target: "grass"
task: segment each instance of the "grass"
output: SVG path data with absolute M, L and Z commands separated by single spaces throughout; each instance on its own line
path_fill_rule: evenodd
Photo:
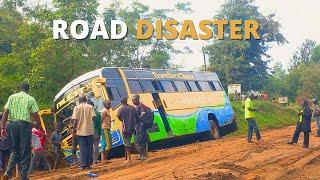
M 261 107 L 261 111 L 260 112 L 256 112 L 256 120 L 258 124 L 260 130 L 267 130 L 271 129 L 278 128 L 290 125 L 294 125 L 297 121 L 298 117 L 297 116 L 297 109 L 296 107 L 292 107 L 277 105 L 275 105 L 268 101 L 257 100 L 253 100 L 253 103 L 255 107 Z M 239 128 L 237 132 L 233 133 L 233 135 L 243 135 L 247 133 L 247 123 L 245 119 L 244 118 L 244 108 L 241 101 L 233 101 L 235 102 L 231 102 L 236 115 L 238 125 L 238 129 Z

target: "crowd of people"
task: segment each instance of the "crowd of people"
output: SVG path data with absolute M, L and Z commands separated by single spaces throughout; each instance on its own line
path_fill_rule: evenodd
M 29 85 L 25 83 L 21 85 L 21 91 L 10 96 L 4 108 L 3 114 L 1 115 L 0 159 L 0 170 L 3 174 L 3 180 L 11 178 L 15 174 L 19 175 L 22 180 L 28 179 L 30 173 L 41 167 L 46 170 L 51 170 L 52 168 L 46 157 L 47 134 L 40 123 L 39 110 L 36 100 L 28 94 L 29 90 Z M 112 116 L 110 112 L 111 102 L 106 99 L 103 103 L 104 108 L 99 113 L 95 108 L 95 104 L 84 95 L 79 95 L 77 106 L 74 107 L 71 119 L 73 124 L 72 135 L 73 156 L 76 161 L 77 146 L 79 145 L 80 149 L 80 168 L 83 170 L 91 169 L 92 163 L 98 163 L 100 158 L 101 163 L 106 162 L 108 154 L 112 147 L 111 132 L 110 134 Z M 139 154 L 139 160 L 145 160 L 147 157 L 147 130 L 153 125 L 153 113 L 150 108 L 140 102 L 140 95 L 132 95 L 132 105 L 128 104 L 126 96 L 121 98 L 121 106 L 117 114 L 118 119 L 122 122 L 122 132 L 123 142 L 125 149 L 125 163 L 130 163 L 132 160 L 131 156 L 132 152 L 132 140 L 135 135 L 135 142 L 138 148 Z M 298 114 L 298 122 L 292 140 L 288 144 L 296 144 L 299 138 L 300 132 L 304 132 L 304 137 L 303 148 L 309 148 L 309 134 L 311 130 L 311 119 L 314 118 L 317 126 L 317 131 L 316 135 L 320 138 L 320 110 L 317 98 L 312 98 L 313 107 L 309 106 L 308 100 L 301 101 L 301 110 Z M 258 142 L 262 140 L 255 114 L 260 109 L 253 104 L 254 95 L 250 94 L 244 102 L 245 116 L 248 126 L 248 132 L 247 141 L 252 144 L 252 136 L 254 131 Z M 53 169 L 57 169 L 61 159 L 61 138 L 58 126 L 56 125 L 50 139 L 54 156 Z
M 3 175 L 3 179 L 9 179 L 17 172 L 22 180 L 28 179 L 29 175 L 37 169 L 52 170 L 51 166 L 47 159 L 46 155 L 47 133 L 41 125 L 40 118 L 38 114 L 39 110 L 36 100 L 28 94 L 29 90 L 29 85 L 25 83 L 21 85 L 21 91 L 10 96 L 4 108 L 3 114 L 1 116 L 0 161 L 0 170 Z M 101 163 L 106 162 L 108 154 L 111 149 L 112 143 L 110 130 L 112 117 L 110 112 L 111 102 L 107 100 L 102 103 L 104 107 L 100 113 L 94 107 L 94 103 L 84 95 L 79 95 L 78 101 L 78 105 L 74 107 L 71 119 L 73 124 L 72 135 L 73 156 L 76 161 L 78 159 L 76 155 L 78 144 L 80 148 L 80 168 L 83 170 L 91 169 L 92 163 L 99 163 L 100 151 L 100 145 L 102 150 L 101 155 Z M 147 130 L 153 122 L 153 114 L 150 108 L 141 103 L 139 95 L 133 95 L 132 100 L 133 105 L 129 105 L 125 96 L 121 100 L 122 107 L 119 110 L 117 116 L 123 125 L 122 130 L 123 141 L 125 148 L 125 163 L 129 163 L 132 161 L 131 157 L 132 147 L 131 140 L 135 134 L 135 141 L 138 146 L 139 155 L 139 159 L 143 161 L 147 158 Z M 57 169 L 61 159 L 61 138 L 58 126 L 56 125 L 51 135 L 51 143 L 54 156 L 54 160 L 53 169 Z

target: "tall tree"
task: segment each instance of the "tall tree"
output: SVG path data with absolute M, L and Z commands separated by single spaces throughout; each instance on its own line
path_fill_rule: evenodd
M 218 73 L 223 81 L 224 86 L 228 83 L 241 83 L 244 90 L 251 90 L 249 89 L 257 90 L 261 89 L 269 75 L 268 72 L 268 63 L 272 58 L 266 53 L 274 43 L 281 44 L 286 43 L 286 40 L 280 31 L 281 26 L 278 22 L 274 20 L 275 14 L 265 15 L 261 14 L 258 9 L 253 0 L 227 0 L 225 4 L 223 4 L 219 12 L 213 17 L 216 19 L 230 19 L 243 20 L 254 19 L 259 21 L 260 27 L 258 32 L 261 38 L 260 40 L 251 39 L 246 41 L 240 41 L 230 40 L 230 28 L 226 28 L 225 33 L 225 40 L 214 40 L 205 48 L 209 56 L 210 69 Z
M 88 21 L 90 25 L 90 32 L 92 29 L 93 21 L 100 16 L 97 11 L 98 5 L 98 0 L 57 0 L 49 1 L 53 4 L 39 4 L 35 6 L 29 6 L 22 0 L 5 0 L 0 2 L 0 85 L 0 90 L 1 94 L 0 101 L 0 106 L 4 104 L 9 94 L 13 93 L 18 85 L 23 81 L 29 82 L 33 88 L 31 94 L 35 96 L 42 106 L 49 106 L 55 94 L 68 82 L 78 76 L 86 72 L 105 66 L 153 67 L 156 68 L 167 68 L 172 66 L 170 60 L 171 54 L 179 52 L 172 45 L 173 41 L 158 41 L 154 38 L 144 41 L 140 41 L 135 38 L 136 26 L 137 19 L 146 18 L 152 21 L 156 19 L 168 19 L 167 14 L 175 10 L 172 9 L 158 9 L 150 10 L 149 7 L 135 1 L 129 7 L 125 7 L 118 1 L 112 1 L 106 9 L 103 15 L 107 25 L 109 25 L 109 20 L 116 19 L 124 20 L 129 25 L 129 34 L 124 40 L 104 40 L 100 38 L 96 40 L 78 40 L 74 39 L 66 40 L 53 40 L 52 35 L 52 21 L 55 19 L 61 19 L 66 20 L 69 24 L 76 19 L 80 19 Z M 185 13 L 190 11 L 190 3 L 180 3 L 176 10 Z M 110 27 L 108 26 L 108 31 L 110 34 Z
M 312 54 L 310 60 L 311 58 L 311 62 L 320 63 L 320 45 L 317 45 L 313 50 Z
M 311 54 L 312 56 L 313 51 L 317 44 L 315 41 L 308 39 L 306 39 L 296 51 L 295 51 L 291 60 L 291 68 L 295 68 L 296 67 L 300 64 L 302 64 L 309 63 L 311 59 Z

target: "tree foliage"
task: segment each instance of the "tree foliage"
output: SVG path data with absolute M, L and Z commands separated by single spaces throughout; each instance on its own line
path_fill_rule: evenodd
M 313 41 L 309 40 L 305 40 L 302 44 L 294 53 L 292 59 L 297 63 L 289 69 L 288 72 L 284 71 L 281 64 L 277 64 L 273 69 L 272 76 L 269 78 L 265 88 L 273 96 L 287 96 L 293 101 L 298 97 L 307 97 L 320 96 L 320 48 Z
M 305 64 L 310 62 L 311 60 L 311 56 L 315 47 L 316 47 L 316 42 L 312 40 L 308 39 L 306 39 L 299 48 L 295 51 L 291 60 L 291 68 L 295 68 L 301 64 Z
M 259 21 L 260 27 L 258 32 L 261 38 L 260 40 L 253 39 L 245 41 L 240 41 L 230 40 L 229 36 L 230 32 L 230 28 L 226 28 L 225 33 L 225 40 L 214 40 L 205 48 L 209 56 L 210 69 L 216 71 L 223 79 L 223 84 L 234 83 L 241 83 L 244 90 L 258 90 L 262 88 L 269 75 L 268 72 L 268 63 L 271 59 L 267 52 L 274 43 L 281 44 L 288 42 L 286 40 L 280 31 L 281 26 L 278 22 L 274 20 L 275 16 L 274 14 L 264 15 L 259 12 L 257 7 L 252 0 L 227 0 L 218 13 L 213 17 L 216 19 L 233 19 L 242 20 L 255 19 Z
M 147 18 L 152 21 L 159 19 L 167 20 L 169 12 L 176 12 L 187 13 L 191 12 L 190 3 L 181 3 L 177 4 L 176 9 L 152 9 L 134 0 L 131 5 L 127 7 L 123 6 L 120 1 L 112 1 L 104 10 L 102 14 L 98 13 L 99 0 L 54 0 L 49 4 L 27 5 L 24 0 L 5 0 L 0 3 L 0 82 L 0 90 L 1 94 L 0 101 L 0 105 L 3 106 L 8 96 L 17 90 L 17 87 L 21 82 L 26 81 L 30 83 L 32 87 L 31 93 L 40 103 L 43 107 L 48 106 L 57 92 L 68 82 L 78 76 L 84 73 L 104 66 L 123 67 L 136 67 L 169 68 L 174 65 L 170 62 L 171 53 L 185 53 L 177 50 L 173 47 L 173 41 L 158 40 L 151 38 L 150 40 L 140 41 L 135 38 L 136 30 L 136 23 L 138 19 Z M 129 30 L 128 36 L 121 40 L 103 40 L 101 37 L 96 40 L 78 40 L 74 39 L 66 40 L 53 40 L 52 35 L 52 21 L 56 19 L 62 19 L 66 21 L 70 24 L 73 20 L 79 19 L 89 21 L 91 31 L 93 24 L 92 22 L 99 18 L 104 18 L 109 34 L 110 32 L 110 21 L 114 19 L 121 19 L 127 23 Z

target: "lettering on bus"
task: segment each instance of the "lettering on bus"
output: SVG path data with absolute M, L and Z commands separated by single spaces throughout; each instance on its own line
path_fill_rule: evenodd
M 193 74 L 184 74 L 180 72 L 178 73 L 169 73 L 171 72 L 164 73 L 160 73 L 152 72 L 153 75 L 155 79 L 177 79 L 190 80 L 194 80 L 195 78 Z

